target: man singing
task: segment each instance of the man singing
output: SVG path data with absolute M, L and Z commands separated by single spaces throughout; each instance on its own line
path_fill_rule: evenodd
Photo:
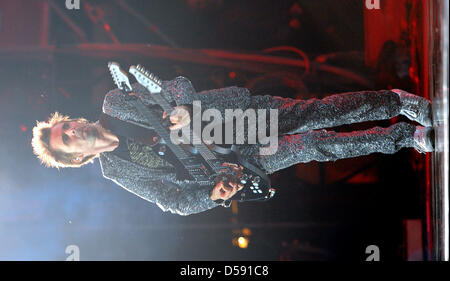
M 260 154 L 260 144 L 246 144 L 238 146 L 244 158 L 266 173 L 270 174 L 293 165 L 313 161 L 332 161 L 376 153 L 392 154 L 403 148 L 413 148 L 422 153 L 433 151 L 432 121 L 431 104 L 428 100 L 398 89 L 388 90 L 352 92 L 331 95 L 323 99 L 298 100 L 273 96 L 252 96 L 246 88 L 232 87 L 210 90 L 197 93 L 188 78 L 178 77 L 170 81 L 163 81 L 161 93 L 170 102 L 176 104 L 175 110 L 170 114 L 171 131 L 191 124 L 191 117 L 186 109 L 196 100 L 201 101 L 202 108 L 214 108 L 223 113 L 225 109 L 278 109 L 278 146 L 275 153 L 266 155 Z M 142 198 L 158 205 L 162 210 L 181 215 L 187 215 L 202 212 L 220 205 L 223 200 L 229 199 L 243 187 L 238 180 L 241 172 L 241 166 L 224 163 L 234 173 L 229 179 L 228 185 L 221 180 L 210 186 L 201 186 L 193 180 L 180 180 L 175 165 L 163 158 L 148 145 L 126 135 L 110 129 L 101 119 L 93 124 L 82 118 L 72 119 L 55 112 L 47 122 L 38 122 L 33 129 L 32 147 L 34 152 L 46 167 L 79 167 L 92 162 L 98 157 L 101 165 L 103 176 Z M 116 89 L 106 94 L 103 105 L 103 113 L 114 118 L 131 123 L 145 125 L 147 121 L 132 105 L 123 91 Z M 399 115 L 403 115 L 422 126 L 401 122 L 386 128 L 376 127 L 366 130 L 341 133 L 323 129 L 347 124 L 386 119 L 390 119 Z M 132 84 L 132 93 L 150 108 L 154 103 L 149 91 L 139 84 Z M 169 114 L 164 112 L 164 119 Z

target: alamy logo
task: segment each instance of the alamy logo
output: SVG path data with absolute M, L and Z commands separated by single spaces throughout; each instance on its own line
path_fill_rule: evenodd
M 225 129 L 225 144 L 244 144 L 246 136 L 248 144 L 254 144 L 258 143 L 263 145 L 258 152 L 262 155 L 272 155 L 278 150 L 278 109 L 269 109 L 269 120 L 267 120 L 267 109 L 248 109 L 244 111 L 241 109 L 224 109 L 225 119 L 222 114 L 218 109 L 210 108 L 202 112 L 201 105 L 201 101 L 193 101 L 192 140 L 190 126 L 186 126 L 170 132 L 170 138 L 172 142 L 177 145 L 181 143 L 186 144 L 199 144 L 203 142 L 206 144 L 223 144 L 222 127 L 224 123 Z M 211 122 L 202 128 L 202 121 L 207 122 Z M 267 136 L 267 123 L 269 123 L 269 136 Z M 247 132 L 245 132 L 245 119 L 247 122 Z M 234 129 L 234 121 L 236 121 L 236 126 Z
M 371 10 L 376 9 L 380 9 L 380 0 L 365 0 L 365 5 L 367 9 Z
M 66 247 L 65 252 L 65 253 L 69 255 L 68 257 L 67 255 L 66 261 L 80 261 L 80 251 L 78 246 L 76 245 L 70 245 Z
M 79 10 L 80 8 L 80 0 L 66 0 L 65 4 L 67 9 L 72 10 L 74 9 Z
M 367 255 L 366 261 L 380 261 L 380 251 L 378 246 L 374 245 L 370 245 L 366 247 L 365 253 L 368 254 L 370 255 L 368 257 Z

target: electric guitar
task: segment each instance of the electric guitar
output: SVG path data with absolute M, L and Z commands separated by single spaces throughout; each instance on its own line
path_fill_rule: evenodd
M 231 198 L 223 202 L 224 206 L 229 206 L 232 200 L 242 201 L 267 200 L 271 198 L 275 193 L 275 189 L 271 187 L 271 183 L 269 178 L 264 172 L 241 157 L 238 148 L 233 144 L 230 149 L 214 145 L 206 145 L 203 141 L 197 142 L 193 141 L 193 145 L 183 145 L 175 144 L 171 141 L 170 134 L 170 129 L 161 122 L 161 118 L 154 115 L 138 97 L 129 99 L 139 112 L 144 116 L 160 138 L 160 145 L 165 148 L 163 150 L 167 147 L 176 157 L 184 169 L 183 174 L 202 185 L 215 185 L 217 182 L 217 178 L 225 168 L 221 165 L 226 162 L 239 165 L 243 167 L 242 174 L 238 181 L 245 186 Z M 171 105 L 161 94 L 162 86 L 161 79 L 145 70 L 141 65 L 129 67 L 129 72 L 135 77 L 137 81 L 149 91 L 154 102 L 158 105 L 169 115 L 174 109 Z M 120 69 L 120 64 L 111 61 L 108 66 L 113 79 L 118 88 L 122 90 L 127 97 L 132 90 L 132 88 L 126 73 Z M 192 137 L 200 140 L 197 135 Z

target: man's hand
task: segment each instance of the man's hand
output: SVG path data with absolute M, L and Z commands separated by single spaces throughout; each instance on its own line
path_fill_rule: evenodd
M 224 181 L 219 181 L 214 188 L 211 195 L 211 200 L 215 201 L 219 199 L 226 200 L 230 199 L 232 197 L 245 186 L 239 182 L 239 178 L 241 177 L 243 168 L 244 167 L 229 163 L 224 163 L 223 166 L 227 166 L 232 168 L 235 173 L 235 175 L 234 180 L 228 182 L 228 185 L 223 182 Z
M 190 122 L 190 116 L 189 112 L 188 107 L 184 106 L 176 106 L 170 115 L 170 120 L 173 125 L 168 128 L 171 130 L 176 130 L 188 125 Z M 164 112 L 162 118 L 165 119 L 168 115 L 166 112 Z

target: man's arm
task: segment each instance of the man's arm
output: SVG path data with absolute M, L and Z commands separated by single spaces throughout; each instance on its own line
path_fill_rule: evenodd
M 251 95 L 248 89 L 234 86 L 223 88 L 217 89 L 207 90 L 197 93 L 195 97 L 196 99 L 201 101 L 202 109 L 203 110 L 210 108 L 218 109 L 224 117 L 225 115 L 225 109 L 240 109 L 245 110 L 249 107 L 251 98 L 250 100 Z
M 147 180 L 123 177 L 112 180 L 125 189 L 146 200 L 155 204 L 165 212 L 169 211 L 169 212 L 183 216 L 203 212 L 218 206 L 220 206 L 210 198 L 210 192 L 213 187 L 201 186 L 194 182 L 185 181 L 178 184 L 169 181 L 161 180 Z
M 193 100 L 196 100 L 196 92 L 190 80 L 182 76 L 179 76 L 172 80 L 168 81 L 163 81 L 162 84 L 161 94 L 169 103 L 175 102 L 176 105 L 185 105 L 192 104 Z M 132 84 L 133 92 L 146 104 L 154 104 L 151 94 L 146 88 L 138 83 L 134 83 L 136 84 Z
M 223 115 L 225 109 L 233 109 L 240 108 L 244 110 L 250 105 L 250 93 L 248 89 L 234 86 L 218 89 L 207 90 L 197 93 L 190 80 L 183 76 L 179 76 L 172 80 L 168 81 L 163 81 L 162 90 L 162 94 L 168 102 L 175 102 L 176 106 L 188 105 L 192 105 L 193 101 L 197 100 L 201 101 L 203 109 L 212 108 L 218 109 Z M 153 104 L 150 92 L 145 89 L 146 88 L 139 84 L 133 84 L 132 86 L 134 91 L 136 91 L 136 95 L 144 101 L 144 103 Z
M 224 163 L 223 166 L 229 166 L 233 169 L 227 172 L 224 170 L 215 186 L 201 186 L 194 181 L 187 180 L 174 182 L 166 179 L 152 179 L 140 176 L 138 175 L 146 174 L 139 171 L 140 167 L 129 162 L 126 169 L 121 169 L 120 173 L 114 172 L 117 168 L 123 166 L 118 163 L 115 165 L 108 165 L 112 159 L 103 155 L 100 159 L 103 176 L 111 180 L 128 191 L 150 202 L 157 204 L 162 210 L 181 215 L 188 215 L 205 211 L 223 204 L 221 201 L 229 199 L 238 191 L 244 187 L 237 180 L 243 168 L 234 164 Z M 124 161 L 119 158 L 119 162 Z

